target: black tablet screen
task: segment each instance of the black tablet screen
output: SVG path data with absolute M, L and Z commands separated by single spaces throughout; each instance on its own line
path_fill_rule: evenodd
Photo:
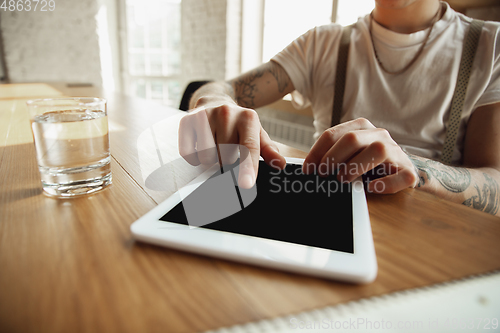
M 353 237 L 352 202 L 351 185 L 338 183 L 335 176 L 324 178 L 314 175 L 306 175 L 301 172 L 301 165 L 288 164 L 283 171 L 277 171 L 260 160 L 259 172 L 256 183 L 257 189 L 257 197 L 248 206 L 229 216 L 215 222 L 202 226 L 204 228 L 245 235 L 322 248 L 349 253 L 354 253 Z M 188 224 L 183 205 L 180 203 L 162 217 L 161 220 L 183 224 Z M 194 191 L 191 195 L 198 191 L 204 195 L 210 195 L 210 189 L 203 188 L 208 183 L 204 183 Z M 212 178 L 221 175 L 217 172 Z M 241 204 L 240 192 L 238 196 Z

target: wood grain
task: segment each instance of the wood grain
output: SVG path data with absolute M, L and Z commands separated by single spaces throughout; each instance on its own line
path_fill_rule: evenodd
M 62 85 L 54 86 L 65 95 L 95 96 L 108 98 L 113 180 L 113 185 L 100 193 L 75 199 L 61 200 L 50 198 L 42 194 L 29 125 L 21 107 L 0 108 L 0 117 L 7 122 L 0 134 L 0 332 L 195 332 L 293 313 L 394 291 L 423 286 L 500 269 L 500 219 L 466 207 L 447 202 L 425 193 L 409 189 L 394 195 L 367 195 L 368 203 L 379 267 L 379 275 L 374 283 L 361 286 L 347 284 L 225 261 L 135 242 L 130 233 L 130 225 L 168 195 L 169 190 L 157 191 L 146 186 L 140 154 L 149 145 L 139 139 L 152 128 L 172 130 L 172 123 L 184 115 L 178 111 L 150 102 L 113 93 L 107 94 L 95 88 L 66 88 Z M 179 186 L 195 174 L 196 170 L 185 171 L 185 165 L 174 156 L 165 156 L 174 187 Z M 304 152 L 279 144 L 280 151 L 288 157 L 305 157 Z M 172 140 L 162 146 L 166 153 L 176 146 Z
M 42 98 L 53 97 L 57 97 L 62 95 L 61 91 L 47 84 L 39 83 L 18 83 L 16 84 L 4 84 L 0 85 L 0 99 L 5 100 L 15 99 Z

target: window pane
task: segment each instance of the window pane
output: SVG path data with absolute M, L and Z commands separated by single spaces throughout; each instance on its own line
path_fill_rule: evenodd
M 145 80 L 138 80 L 132 83 L 135 87 L 135 95 L 139 97 L 146 98 L 146 84 Z
M 331 17 L 333 0 L 266 0 L 264 12 L 264 32 L 263 55 L 263 62 L 267 61 L 291 42 L 304 33 L 315 26 L 331 23 Z
M 135 48 L 144 48 L 144 27 L 136 26 L 134 26 L 131 30 L 129 36 L 129 42 L 130 47 Z
M 151 54 L 149 55 L 150 63 L 150 70 L 149 74 L 155 76 L 160 76 L 163 74 L 162 71 L 162 56 L 161 52 L 156 54 Z
M 170 76 L 180 75 L 181 67 L 181 0 L 124 0 L 126 4 L 126 14 L 128 65 L 127 72 L 130 85 L 126 90 L 137 96 L 158 100 L 173 106 L 178 107 L 180 99 L 180 92 L 179 83 Z M 166 76 L 170 78 L 160 79 Z
M 182 92 L 181 90 L 180 81 L 173 79 L 135 79 L 131 81 L 132 90 L 131 91 L 134 96 L 145 98 L 152 99 L 170 106 L 177 108 L 179 107 Z
M 180 103 L 181 95 L 182 91 L 181 90 L 180 82 L 177 80 L 169 80 L 167 83 L 167 96 L 168 100 L 173 102 L 173 104 L 169 102 L 169 105 L 178 108 Z
M 166 40 L 166 47 L 171 50 L 177 50 L 179 53 L 180 51 L 181 30 L 180 28 L 181 24 L 181 16 L 180 5 L 173 4 L 169 4 L 166 9 L 168 19 L 165 20 L 166 29 L 169 33 L 165 34 Z
M 127 7 L 127 24 L 128 40 L 128 44 L 129 48 L 144 48 L 144 21 L 141 16 L 143 16 L 141 12 L 136 10 L 133 6 L 129 5 Z
M 157 100 L 163 101 L 163 83 L 160 81 L 151 81 L 151 98 Z
M 165 61 L 167 66 L 166 69 L 166 75 L 176 75 L 181 73 L 181 61 L 180 52 L 169 52 L 165 57 Z
M 356 22 L 361 17 L 363 17 L 368 14 L 374 9 L 375 5 L 374 0 L 358 0 L 354 1 L 350 0 L 338 0 L 337 17 L 336 22 L 344 26 L 349 25 Z
M 136 53 L 134 54 L 129 54 L 129 66 L 130 74 L 135 75 L 144 75 L 145 73 L 145 55 L 141 53 Z
M 149 32 L 149 48 L 156 49 L 161 49 L 162 47 L 162 21 L 159 19 L 150 23 L 148 28 Z

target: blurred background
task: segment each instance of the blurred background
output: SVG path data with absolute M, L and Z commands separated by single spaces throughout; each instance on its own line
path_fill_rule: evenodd
M 374 0 L 50 0 L 45 11 L 19 10 L 27 1 L 15 1 L 17 8 L 0 7 L 0 75 L 2 82 L 14 83 L 27 82 L 59 82 L 94 86 L 152 100 L 177 108 L 186 85 L 194 80 L 215 80 L 231 78 L 268 60 L 298 36 L 315 26 L 336 22 L 347 26 L 368 13 L 374 8 Z M 264 127 L 274 139 L 305 150 L 311 147 L 313 130 L 311 109 L 295 110 L 287 99 L 258 110 Z M 449 0 L 450 5 L 456 10 L 476 18 L 500 21 L 500 0 Z

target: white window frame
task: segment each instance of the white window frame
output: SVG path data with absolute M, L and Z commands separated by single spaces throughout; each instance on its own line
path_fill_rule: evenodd
M 131 74 L 129 58 L 129 50 L 131 50 L 128 46 L 127 15 L 127 8 L 126 0 L 117 0 L 119 17 L 118 25 L 121 61 L 120 74 L 121 81 L 124 93 L 131 96 L 136 96 L 136 92 L 132 90 L 132 81 L 146 80 L 146 90 L 145 99 L 152 99 L 151 81 L 161 81 L 165 83 L 174 80 L 181 81 L 182 74 L 168 75 L 135 75 Z M 146 27 L 144 30 L 144 49 L 149 49 L 149 41 L 147 29 Z M 170 100 L 164 98 L 161 102 L 166 103 Z M 145 61 L 145 66 L 148 67 L 149 62 Z M 164 39 L 162 45 L 166 45 L 165 40 Z M 146 73 L 150 70 L 146 67 Z M 165 91 L 165 84 L 162 89 Z M 165 92 L 162 96 L 166 96 Z
M 241 34 L 241 71 L 242 73 L 250 70 L 262 64 L 263 58 L 264 28 L 265 2 L 267 0 L 242 0 Z M 332 0 L 332 4 L 331 23 L 336 21 L 338 5 L 338 0 Z M 254 27 L 260 27 L 257 29 Z

